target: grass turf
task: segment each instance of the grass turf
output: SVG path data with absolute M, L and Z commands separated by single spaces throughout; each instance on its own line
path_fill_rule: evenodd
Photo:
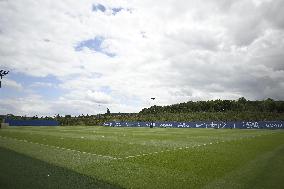
M 90 189 L 97 188 L 121 188 L 118 186 L 112 185 L 106 182 L 100 181 L 95 178 L 86 176 L 67 169 L 50 164 L 13 151 L 2 148 L 0 148 L 1 159 L 0 164 L 1 169 L 0 176 L 1 180 L 0 184 L 0 188 L 48 188 L 52 189 L 56 188 L 69 189 L 86 188 Z
M 5 188 L 9 188 L 10 178 L 14 178 L 14 184 L 10 188 L 14 186 L 26 186 L 25 184 L 35 180 L 39 183 L 51 183 L 41 185 L 41 189 L 56 185 L 60 188 L 73 181 L 77 184 L 70 184 L 76 188 L 86 188 L 90 186 L 105 188 L 119 187 L 126 188 L 284 188 L 284 134 L 282 130 L 276 130 L 200 129 L 128 128 L 92 127 L 77 127 L 12 127 L 0 130 L 0 162 L 1 168 L 0 183 L 6 183 Z M 50 171 L 49 178 L 40 175 L 45 175 Z M 35 184 L 28 188 L 38 188 Z M 24 167 L 14 166 L 22 163 Z M 39 174 L 33 174 L 36 168 Z M 22 171 L 24 176 L 18 177 Z M 49 181 L 50 177 L 54 180 Z

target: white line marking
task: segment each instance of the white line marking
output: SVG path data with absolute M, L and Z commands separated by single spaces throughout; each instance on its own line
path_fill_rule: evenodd
M 100 157 L 109 158 L 115 160 L 119 159 L 119 160 L 123 159 L 127 159 L 132 158 L 143 156 L 152 155 L 160 153 L 161 153 L 165 152 L 162 150 L 158 152 L 157 151 L 155 152 L 143 154 L 133 155 L 122 158 L 107 156 L 85 152 L 82 152 L 78 150 L 71 149 L 67 149 L 63 147 L 49 145 L 47 144 L 41 144 L 37 142 L 34 142 L 28 141 L 24 139 L 19 139 L 2 136 L 0 136 L 1 138 L 8 139 L 16 140 L 16 141 L 28 143 L 44 146 L 50 147 L 58 149 L 81 153 L 91 155 Z M 202 145 L 199 144 L 197 145 L 182 147 L 178 147 L 180 148 L 174 147 L 174 148 L 170 150 L 171 149 L 164 150 L 167 152 L 171 152 L 171 151 L 187 149 L 196 147 L 205 146 L 211 144 L 212 144 L 215 142 L 211 142 L 209 143 L 205 143 Z M 257 135 L 255 136 L 248 136 L 237 138 L 230 140 L 228 140 L 228 142 L 236 140 L 247 139 L 256 138 L 254 137 L 260 136 L 264 136 L 262 135 Z M 226 142 L 227 141 L 224 140 L 220 141 L 216 141 L 215 143 L 217 144 Z M 276 134 L 274 133 L 269 133 L 265 135 L 272 134 Z
M 64 150 L 75 152 L 86 154 L 96 156 L 108 158 L 110 159 L 114 159 L 116 157 L 107 156 L 99 155 L 86 152 L 82 152 L 78 150 L 63 148 L 65 147 L 54 146 L 46 144 L 42 144 L 37 142 L 34 142 L 25 140 L 13 138 L 8 137 L 4 137 L 0 136 L 1 138 L 13 140 L 21 142 L 23 142 L 37 145 L 50 147 L 53 148 Z M 116 159 L 118 159 L 117 157 Z

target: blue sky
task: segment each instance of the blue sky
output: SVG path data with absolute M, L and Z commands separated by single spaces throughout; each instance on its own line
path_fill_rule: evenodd
M 106 55 L 110 57 L 114 57 L 116 55 L 113 53 L 109 52 L 105 49 L 102 46 L 103 43 L 105 39 L 101 36 L 96 36 L 96 37 L 92 39 L 88 39 L 83 41 L 81 41 L 75 46 L 75 50 L 77 51 L 81 51 L 84 49 L 82 48 L 87 48 L 95 52 L 101 53 Z
M 21 73 L 16 73 L 10 72 L 10 74 L 5 77 L 2 82 L 3 82 L 3 88 L 1 91 L 0 96 L 1 98 L 14 97 L 23 97 L 27 96 L 31 93 L 39 95 L 48 100 L 52 100 L 56 99 L 64 94 L 64 90 L 60 89 L 58 85 L 62 83 L 54 76 L 50 75 L 49 75 L 45 77 L 37 77 L 31 76 Z M 14 87 L 10 87 L 5 85 L 5 81 L 6 77 L 8 79 L 12 78 L 13 80 L 14 81 L 22 87 L 21 93 L 19 93 L 18 89 Z
M 167 105 L 191 100 L 236 99 L 243 96 L 252 100 L 260 100 L 268 98 L 284 100 L 284 80 L 284 42 L 283 11 L 284 1 L 280 0 L 269 1 L 264 0 L 217 1 L 171 0 L 167 1 L 159 0 L 128 1 L 124 0 L 113 1 L 105 0 L 95 1 L 91 0 L 81 1 L 66 0 L 61 1 L 16 0 L 14 1 L 1 1 L 0 6 L 0 69 L 10 70 L 9 74 L 3 79 L 0 91 L 0 114 L 41 115 L 70 114 L 75 115 L 104 113 L 108 107 L 112 112 L 137 112 L 152 105 Z M 151 97 L 156 97 L 155 101 L 151 101 Z
M 109 9 L 112 13 L 112 15 L 115 15 L 121 11 L 125 9 L 121 7 L 111 7 L 107 8 L 107 7 L 99 3 L 95 3 L 94 5 L 93 3 L 92 10 L 95 12 L 105 12 Z M 130 11 L 130 9 L 127 9 L 125 10 Z
M 100 4 L 94 4 L 92 10 L 94 11 L 98 11 L 105 12 L 106 11 L 106 7 L 104 5 Z

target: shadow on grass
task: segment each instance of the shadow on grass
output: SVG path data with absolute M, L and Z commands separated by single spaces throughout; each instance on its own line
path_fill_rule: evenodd
M 13 188 L 43 189 L 47 188 L 54 189 L 58 188 L 62 189 L 83 188 L 81 189 L 90 188 L 121 188 L 121 187 L 90 177 L 80 174 L 70 170 L 47 163 L 13 151 L 2 148 L 0 148 L 0 188 L 10 189 Z

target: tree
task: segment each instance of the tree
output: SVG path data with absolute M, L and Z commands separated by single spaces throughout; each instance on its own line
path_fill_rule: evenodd
M 276 104 L 274 100 L 270 98 L 267 99 L 263 101 L 265 111 L 270 112 L 272 112 L 276 110 Z
M 105 114 L 110 115 L 110 111 L 108 107 L 107 109 L 107 113 Z
M 242 97 L 238 99 L 238 102 L 244 104 L 248 101 L 243 97 Z

